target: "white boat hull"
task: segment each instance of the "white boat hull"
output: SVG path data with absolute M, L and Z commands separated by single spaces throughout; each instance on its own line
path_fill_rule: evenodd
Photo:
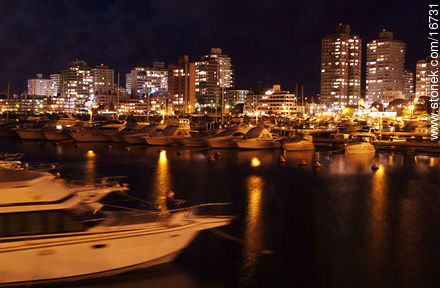
M 110 138 L 112 142 L 117 143 L 121 143 L 125 141 L 123 137 L 124 136 L 119 133 L 115 133 L 115 134 L 108 135 Z
M 125 134 L 127 135 L 123 135 L 123 137 L 124 141 L 130 144 L 145 144 L 146 142 L 146 141 L 140 137 L 145 135 L 133 134 Z
M 45 131 L 44 134 L 45 138 L 50 141 L 61 141 L 70 140 L 73 138 L 67 133 L 66 133 L 59 131 Z
M 19 129 L 16 131 L 19 137 L 24 140 L 45 140 L 44 130 L 42 129 Z
M 302 141 L 294 142 L 287 142 L 282 144 L 283 148 L 287 151 L 305 151 L 314 150 L 314 145 L 312 142 L 308 141 L 300 140 Z
M 187 138 L 188 137 L 177 137 L 159 136 L 155 136 L 151 137 L 148 137 L 144 138 L 147 144 L 149 145 L 160 146 L 164 146 L 177 144 L 181 144 L 183 140 Z
M 207 138 L 206 141 L 210 147 L 215 148 L 235 148 L 237 147 L 236 143 L 233 138 L 229 137 L 215 137 L 211 138 Z
M 207 146 L 207 144 L 205 138 L 201 137 L 190 137 L 192 138 L 187 138 L 182 141 L 183 145 L 190 147 L 203 147 Z
M 255 149 L 273 149 L 280 148 L 281 146 L 279 142 L 259 140 L 241 140 L 237 141 L 237 146 L 241 149 L 248 149 L 246 150 Z
M 70 135 L 75 141 L 80 142 L 102 142 L 111 141 L 110 137 L 108 135 L 104 135 L 102 132 L 97 131 L 81 130 L 82 131 L 71 132 Z
M 134 231 L 128 231 L 101 233 L 91 235 L 64 237 L 25 241 L 0 243 L 0 286 L 15 285 L 78 280 L 108 276 L 136 269 L 143 268 L 171 261 L 194 239 L 200 230 L 222 226 L 229 223 L 231 219 L 219 219 L 208 223 L 198 222 L 173 228 L 157 229 L 138 229 Z

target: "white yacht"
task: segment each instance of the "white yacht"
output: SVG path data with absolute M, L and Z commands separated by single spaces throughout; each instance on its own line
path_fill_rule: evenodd
M 53 131 L 60 131 L 66 128 L 68 128 L 73 126 L 80 121 L 74 118 L 70 115 L 65 116 L 56 120 L 52 120 L 45 122 L 35 122 L 30 128 L 28 125 L 22 126 L 17 127 L 16 131 L 20 138 L 24 140 L 43 140 L 47 139 L 44 132 Z
M 124 136 L 128 134 L 136 133 L 140 131 L 144 128 L 149 126 L 151 124 L 144 122 L 138 122 L 134 123 L 127 123 L 127 124 L 124 129 L 121 130 L 115 133 L 109 133 L 107 134 L 110 138 L 112 142 L 119 143 L 125 142 Z
M 142 137 L 149 137 L 158 134 L 165 129 L 167 125 L 163 124 L 153 124 L 151 125 L 145 126 L 139 130 L 137 131 L 128 132 L 122 135 L 124 141 L 130 144 L 146 144 L 146 140 Z
M 53 129 L 51 129 L 44 131 L 45 138 L 49 141 L 69 141 L 73 139 L 70 135 L 71 132 L 77 129 L 90 127 L 91 125 L 89 122 L 85 121 L 79 121 L 72 125 L 64 126 L 58 126 Z
M 75 129 L 69 133 L 74 140 L 78 142 L 100 142 L 111 141 L 110 135 L 117 133 L 125 127 L 126 123 L 117 121 L 118 122 L 109 123 L 92 127 L 83 128 Z
M 191 137 L 187 138 L 185 138 L 181 141 L 182 143 L 182 145 L 190 147 L 204 147 L 208 146 L 207 141 L 206 143 L 207 136 L 204 136 L 200 135 L 198 131 L 190 131 Z
M 368 153 L 375 152 L 375 148 L 373 144 L 371 144 L 372 140 L 373 139 L 371 135 L 369 135 L 362 133 L 354 133 L 356 134 L 352 134 L 352 138 L 346 145 L 345 149 L 345 153 L 351 154 L 358 153 Z
M 298 141 L 288 141 L 283 143 L 282 146 L 286 151 L 305 151 L 314 150 L 313 137 L 314 136 L 309 135 L 305 135 Z
M 268 130 L 267 128 L 257 127 L 252 129 L 244 135 L 243 139 L 236 141 L 237 145 L 240 149 L 273 149 L 281 147 L 280 142 L 276 141 Z
M 206 138 L 206 141 L 210 147 L 215 148 L 233 148 L 237 147 L 236 144 L 236 140 L 242 139 L 245 134 L 252 128 L 248 126 L 234 126 L 236 127 L 231 127 L 215 135 Z
M 150 145 L 156 145 L 163 146 L 177 144 L 181 144 L 183 139 L 191 137 L 190 131 L 188 127 L 182 126 L 167 126 L 162 132 L 155 135 L 149 136 L 143 136 L 142 138 Z
M 128 187 L 111 184 L 98 186 L 70 186 L 50 173 L 38 171 L 7 169 L 0 167 L 0 286 L 17 286 L 76 280 L 107 276 L 172 261 L 195 238 L 199 231 L 230 224 L 232 217 L 224 216 L 201 215 L 197 213 L 205 208 L 209 208 L 208 204 L 178 210 L 160 211 L 137 210 L 133 211 L 103 211 L 103 198 L 111 192 L 128 190 Z

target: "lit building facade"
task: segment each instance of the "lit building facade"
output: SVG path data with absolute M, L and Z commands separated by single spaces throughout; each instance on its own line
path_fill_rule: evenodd
M 414 102 L 417 103 L 418 99 L 423 96 L 428 96 L 428 98 L 431 94 L 431 80 L 429 76 L 431 71 L 432 72 L 433 72 L 435 67 L 431 66 L 430 61 L 431 63 L 431 58 L 427 58 L 425 59 L 419 60 L 416 65 L 415 86 L 415 98 Z
M 91 70 L 91 74 L 93 79 L 93 85 L 94 93 L 97 94 L 107 94 L 111 93 L 114 88 L 114 70 L 109 68 L 103 64 L 97 66 Z
M 266 91 L 264 95 L 258 95 L 258 111 L 267 114 L 290 114 L 298 112 L 297 102 L 296 99 L 295 94 L 292 94 L 288 91 L 281 91 L 280 85 L 273 85 L 273 89 Z
M 403 93 L 405 96 L 405 100 L 407 100 L 411 101 L 414 97 L 415 93 L 414 78 L 414 73 L 408 70 L 405 70 L 404 75 L 404 79 Z
M 85 61 L 75 60 L 69 64 L 67 69 L 63 70 L 61 74 L 62 79 L 61 86 L 62 90 L 61 95 L 62 97 L 74 100 L 75 109 L 81 109 L 86 108 L 92 104 L 94 95 L 93 82 L 93 78 L 91 74 L 91 69 Z
M 193 113 L 195 110 L 195 105 L 196 101 L 195 94 L 195 64 L 189 62 L 189 56 L 184 56 L 179 59 L 178 64 L 170 64 L 168 70 L 168 110 L 172 112 L 183 113 Z
M 245 104 L 246 102 L 247 97 L 249 93 L 249 90 L 239 89 L 228 89 L 226 92 L 226 99 L 225 101 L 227 105 L 234 106 L 238 104 Z
M 59 96 L 61 92 L 61 74 L 51 74 L 50 77 L 50 96 L 55 97 Z
M 218 48 L 211 48 L 210 54 L 206 55 L 201 58 L 201 61 L 195 62 L 196 76 L 195 75 L 196 95 L 197 103 L 202 107 L 212 107 L 219 104 L 221 100 L 221 93 L 223 92 L 225 97 L 226 89 L 234 86 L 234 74 L 231 59 L 228 55 L 222 54 L 222 49 Z
M 140 99 L 147 95 L 147 93 L 154 94 L 165 97 L 168 91 L 168 70 L 167 70 L 164 62 L 154 62 L 152 67 L 136 67 L 132 69 L 130 73 L 126 75 L 126 88 L 129 94 L 133 96 L 138 96 Z
M 28 80 L 28 84 L 27 91 L 28 95 L 45 96 L 49 96 L 50 92 L 50 79 L 44 79 L 42 74 L 36 74 L 36 78 Z
M 359 36 L 351 34 L 350 26 L 340 23 L 335 34 L 331 34 L 324 37 L 321 44 L 321 86 L 320 101 L 328 107 L 339 108 L 349 105 L 357 105 L 361 95 L 361 48 L 362 43 Z
M 393 32 L 384 31 L 379 33 L 378 39 L 374 40 L 367 44 L 366 83 L 366 98 L 368 103 L 378 102 L 384 104 L 389 103 L 389 100 L 394 100 L 400 98 L 391 99 L 388 97 L 384 97 L 385 94 L 389 95 L 393 94 L 397 96 L 399 95 L 403 95 L 404 87 L 405 46 L 404 42 L 394 39 Z

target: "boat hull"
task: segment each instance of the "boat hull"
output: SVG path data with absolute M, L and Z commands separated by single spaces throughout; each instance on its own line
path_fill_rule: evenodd
M 271 141 L 252 141 L 244 140 L 241 140 L 237 141 L 237 146 L 241 149 L 251 150 L 264 149 L 276 149 L 281 147 L 280 143 Z
M 230 218 L 209 223 L 193 223 L 188 225 L 159 230 L 155 229 L 138 229 L 134 231 L 128 231 L 101 233 L 90 235 L 63 237 L 57 237 L 46 239 L 28 240 L 24 243 L 10 242 L 0 243 L 0 286 L 12 286 L 30 284 L 38 284 L 50 282 L 72 281 L 109 276 L 132 270 L 148 267 L 172 261 L 184 248 L 188 246 L 201 230 L 222 226 L 230 223 Z
M 144 135 L 135 135 L 127 134 L 123 136 L 124 141 L 130 144 L 146 144 L 145 140 L 142 138 L 140 137 Z
M 44 134 L 44 130 L 42 129 L 19 129 L 16 131 L 19 137 L 23 140 L 45 140 L 46 138 Z
M 62 141 L 71 140 L 72 138 L 68 133 L 57 131 L 45 131 L 44 134 L 46 139 L 50 141 Z
M 121 143 L 125 141 L 123 137 L 124 136 L 119 133 L 114 134 L 108 135 L 110 138 L 112 142 L 117 143 Z
M 308 141 L 300 141 L 296 142 L 289 142 L 283 143 L 282 147 L 287 151 L 307 151 L 314 150 L 314 145 L 312 142 Z
M 182 141 L 183 145 L 190 147 L 203 147 L 207 146 L 207 144 L 205 140 L 205 138 L 201 137 L 190 137 L 192 138 L 187 138 Z
M 80 142 L 104 142 L 111 141 L 110 137 L 100 132 L 89 131 L 85 130 L 86 131 L 79 131 L 70 133 L 70 135 L 75 141 Z
M 218 137 L 214 137 L 212 138 L 207 138 L 206 141 L 210 147 L 215 148 L 235 148 L 237 147 L 236 143 L 233 138 L 226 138 Z
M 171 145 L 182 144 L 185 138 L 186 139 L 188 138 L 180 137 L 172 137 L 162 136 L 158 136 L 156 137 L 148 137 L 144 138 L 146 142 L 148 145 L 159 146 L 166 146 Z

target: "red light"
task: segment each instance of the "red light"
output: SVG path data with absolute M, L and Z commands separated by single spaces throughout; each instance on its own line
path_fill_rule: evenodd
M 342 26 L 344 24 L 341 22 L 340 21 L 339 26 Z
M 103 62 L 102 64 L 101 62 L 101 66 L 104 66 Z

